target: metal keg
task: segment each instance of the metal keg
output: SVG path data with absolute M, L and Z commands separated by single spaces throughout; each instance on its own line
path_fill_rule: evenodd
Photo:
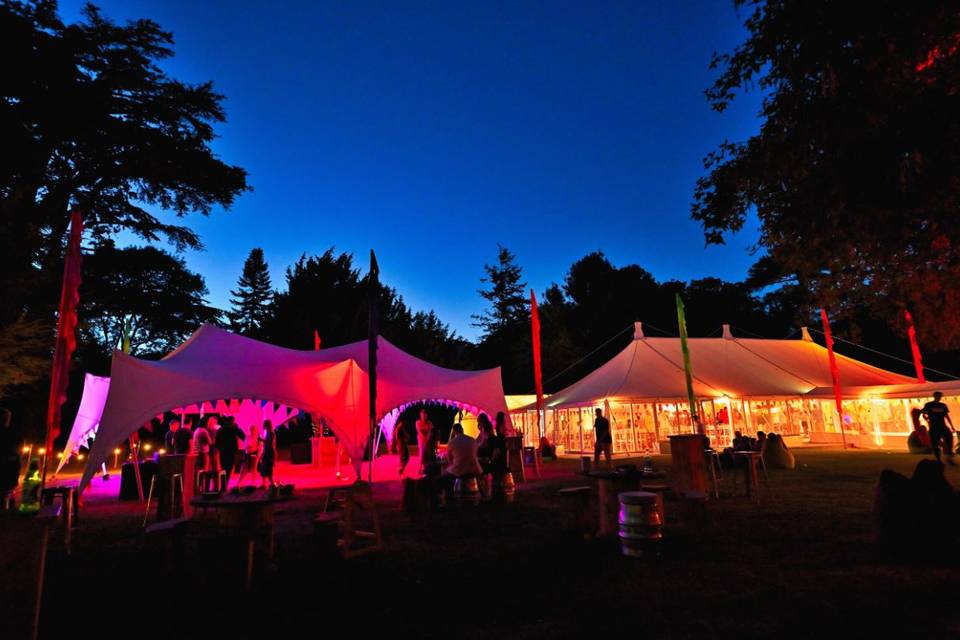
M 622 552 L 625 556 L 642 557 L 649 548 L 650 544 L 659 541 L 662 537 L 663 520 L 657 507 L 657 495 L 653 493 L 640 491 L 619 493 L 620 508 L 619 515 L 619 536 L 621 543 Z

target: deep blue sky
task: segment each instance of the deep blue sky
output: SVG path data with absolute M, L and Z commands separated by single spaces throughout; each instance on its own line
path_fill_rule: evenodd
M 753 259 L 745 249 L 756 239 L 755 224 L 720 248 L 705 248 L 701 231 L 688 217 L 693 188 L 702 171 L 702 157 L 725 138 L 742 139 L 757 129 L 758 96 L 747 96 L 722 115 L 710 110 L 702 93 L 713 77 L 708 65 L 712 52 L 732 48 L 746 34 L 730 0 L 690 0 L 671 2 L 434 2 L 304 2 L 100 0 L 104 13 L 117 21 L 149 16 L 176 36 L 176 57 L 164 65 L 175 77 L 191 82 L 211 80 L 226 99 L 227 120 L 214 147 L 226 161 L 247 168 L 254 191 L 243 195 L 230 211 L 188 219 L 205 241 L 207 252 L 187 254 L 188 266 L 206 276 L 211 302 L 224 308 L 250 247 L 263 246 L 277 287 L 283 284 L 283 270 L 302 253 L 319 253 L 331 246 L 353 253 L 364 266 L 369 248 L 376 250 L 384 282 L 396 287 L 413 309 L 432 309 L 462 335 L 476 337 L 469 317 L 484 307 L 476 292 L 484 263 L 494 261 L 498 241 L 516 253 L 529 283 L 539 291 L 563 278 L 570 264 L 590 251 L 602 249 L 615 264 L 638 263 L 660 279 L 714 276 L 741 280 Z M 60 2 L 65 19 L 77 18 L 81 1 Z

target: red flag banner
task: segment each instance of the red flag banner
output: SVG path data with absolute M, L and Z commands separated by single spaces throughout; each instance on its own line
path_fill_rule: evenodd
M 81 257 L 80 244 L 83 227 L 79 210 L 75 209 L 71 214 L 71 226 L 64 268 L 61 296 L 58 312 L 58 321 L 51 379 L 46 426 L 46 449 L 51 457 L 53 452 L 53 442 L 60 433 L 61 407 L 66 398 L 66 392 L 68 384 L 70 359 L 76 347 L 77 308 L 81 278 Z M 43 476 L 47 466 L 44 462 Z
M 903 310 L 907 324 L 908 334 L 913 360 L 915 366 L 916 376 L 919 383 L 925 383 L 924 369 L 920 350 L 918 345 L 915 327 L 912 316 L 908 310 Z
M 315 351 L 319 351 L 321 346 L 321 339 L 319 335 L 318 330 L 315 329 L 314 334 L 314 347 Z
M 533 288 L 531 290 L 531 319 L 534 378 L 536 397 L 537 419 L 538 425 L 537 429 L 538 435 L 543 436 L 540 432 L 541 416 L 544 409 L 541 364 L 540 323 L 537 302 Z
M 840 382 L 840 373 L 836 360 L 834 350 L 834 344 L 830 328 L 828 317 L 825 309 L 821 308 L 821 317 L 825 338 L 834 393 L 835 397 L 836 407 L 840 422 L 840 429 L 843 446 L 846 449 L 845 440 L 841 389 Z

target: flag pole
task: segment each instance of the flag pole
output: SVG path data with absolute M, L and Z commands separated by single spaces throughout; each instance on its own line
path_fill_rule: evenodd
M 839 419 L 842 444 L 844 451 L 846 446 L 842 404 L 842 398 L 839 371 L 836 361 L 834 350 L 834 344 L 827 314 L 825 309 L 821 308 L 820 312 L 825 336 L 825 340 L 828 351 L 828 357 L 837 411 Z
M 46 454 L 42 457 L 40 479 L 40 492 L 45 486 L 48 459 L 54 455 L 53 444 L 59 434 L 62 415 L 61 410 L 69 382 L 69 366 L 72 354 L 76 347 L 77 307 L 79 299 L 79 287 L 81 279 L 81 250 L 80 245 L 83 229 L 83 223 L 79 208 L 71 210 L 69 238 L 65 258 L 58 314 L 54 353 L 51 371 L 51 381 L 48 401 L 44 443 Z
M 139 466 L 140 462 L 139 457 L 139 431 L 135 442 L 132 434 L 128 439 L 138 494 L 139 501 L 143 502 L 145 498 L 141 472 Z M 122 334 L 121 349 L 125 354 L 129 354 L 131 350 L 130 332 L 129 325 L 126 318 L 124 318 L 122 328 Z
M 537 301 L 532 287 L 530 291 L 531 301 L 531 315 L 532 349 L 534 373 L 534 379 L 536 398 L 536 415 L 537 425 L 536 434 L 537 438 L 536 447 L 540 448 L 540 441 L 544 434 L 545 426 L 545 414 L 541 364 L 541 342 L 540 338 L 541 328 Z
M 376 451 L 375 435 L 377 410 L 376 406 L 377 386 L 377 356 L 379 325 L 379 268 L 373 249 L 370 253 L 370 267 L 368 285 L 368 349 L 369 413 L 369 431 L 370 453 L 368 479 L 372 484 L 374 462 Z
M 679 294 L 675 294 L 681 349 L 683 358 L 685 378 L 691 420 L 700 435 L 705 435 L 704 426 L 698 419 L 698 414 L 696 408 L 696 401 L 693 386 L 693 378 L 691 360 L 687 340 L 688 338 L 685 317 L 685 310 L 683 302 Z
M 924 372 L 921 353 L 919 347 L 915 327 L 911 313 L 905 309 L 904 314 L 907 325 L 908 336 L 910 343 L 911 349 L 917 380 L 921 384 L 926 382 Z

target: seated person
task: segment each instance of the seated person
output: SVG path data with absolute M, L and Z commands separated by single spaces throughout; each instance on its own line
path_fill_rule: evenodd
M 540 439 L 540 443 L 541 457 L 546 458 L 556 459 L 556 447 L 552 445 L 546 436 L 542 436 Z
M 763 452 L 767 437 L 764 431 L 758 431 L 756 440 L 751 440 L 751 450 L 757 452 Z
M 744 436 L 740 431 L 734 431 L 734 437 L 732 441 L 732 450 L 736 451 L 740 451 L 749 450 L 751 447 L 749 438 Z
M 907 444 L 909 452 L 915 454 L 928 454 L 932 452 L 931 439 L 926 426 L 921 422 L 922 410 L 916 407 L 911 410 L 911 416 L 914 428 L 908 437 Z
M 506 444 L 503 436 L 494 432 L 493 425 L 488 421 L 482 421 L 478 424 L 486 435 L 483 441 L 483 445 L 477 449 L 478 456 L 484 473 L 490 473 L 496 477 L 502 476 L 505 472 L 507 467 L 506 462 Z
M 795 469 L 795 459 L 791 451 L 790 452 L 781 436 L 772 432 L 765 440 L 765 444 L 761 453 L 765 467 L 769 469 Z
M 481 475 L 483 471 L 478 458 L 476 439 L 464 434 L 462 425 L 458 423 L 453 426 L 453 433 L 448 443 L 446 452 L 448 464 L 444 470 L 444 475 L 458 477 L 472 475 Z

